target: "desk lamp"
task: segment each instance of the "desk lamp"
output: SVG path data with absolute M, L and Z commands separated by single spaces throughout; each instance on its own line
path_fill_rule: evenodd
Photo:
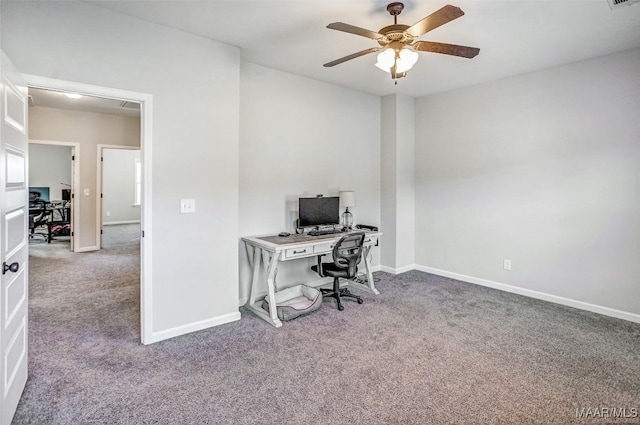
M 353 223 L 353 218 L 352 214 L 349 210 L 349 207 L 353 207 L 356 205 L 355 200 L 355 191 L 339 191 L 339 203 L 346 208 L 344 212 L 341 217 L 343 226 L 347 229 L 351 230 Z

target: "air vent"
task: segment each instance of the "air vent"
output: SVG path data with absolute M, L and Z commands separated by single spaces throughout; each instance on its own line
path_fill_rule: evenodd
M 640 1 L 640 0 L 607 0 L 608 3 L 611 9 L 617 9 L 622 8 L 626 6 L 628 6 L 634 3 L 639 3 Z
M 123 101 L 120 105 L 121 108 L 132 109 L 136 109 L 136 110 L 140 109 L 140 107 L 139 103 L 126 101 Z M 616 0 L 611 0 L 614 1 Z M 634 1 L 636 0 L 631 0 Z

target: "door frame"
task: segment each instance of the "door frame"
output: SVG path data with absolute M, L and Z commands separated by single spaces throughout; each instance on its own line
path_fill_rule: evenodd
M 152 131 L 153 123 L 152 104 L 153 98 L 151 94 L 93 85 L 26 74 L 22 74 L 28 86 L 41 89 L 71 92 L 91 96 L 95 96 L 139 103 L 141 107 L 141 131 L 140 144 L 142 171 L 141 235 L 140 314 L 141 343 L 146 345 L 154 342 L 153 330 L 152 297 L 152 231 L 152 186 Z
M 117 145 L 101 144 L 97 144 L 96 185 L 96 224 L 97 222 L 96 231 L 96 239 L 98 248 L 102 250 L 102 236 L 103 218 L 102 214 L 103 206 L 103 160 L 103 149 L 140 150 L 141 158 L 142 156 L 141 146 Z M 142 197 L 140 207 L 142 212 L 144 197 Z M 144 187 L 144 175 L 141 181 Z
M 80 163 L 80 144 L 75 142 L 53 141 L 49 140 L 29 139 L 29 145 L 34 144 L 53 146 L 62 146 L 71 148 L 71 153 L 73 158 L 72 163 L 72 184 L 71 219 L 72 230 L 71 243 L 70 251 L 78 252 L 80 236 L 80 227 L 79 223 L 80 211 L 80 196 L 76 195 L 80 193 L 79 183 Z

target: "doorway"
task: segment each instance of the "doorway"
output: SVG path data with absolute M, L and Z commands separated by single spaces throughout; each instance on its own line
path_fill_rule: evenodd
M 96 221 L 100 224 L 99 233 L 96 237 L 100 242 L 101 249 L 123 239 L 131 239 L 138 228 L 137 236 L 139 234 L 141 216 L 140 211 L 142 199 L 142 172 L 140 156 L 140 149 L 136 147 L 122 146 L 98 145 L 97 180 L 97 188 L 99 192 Z
M 78 205 L 74 198 L 78 191 L 79 159 L 80 145 L 75 143 L 38 140 L 29 140 L 29 170 L 30 214 L 29 224 L 30 244 L 41 243 L 53 244 L 64 249 L 75 251 L 76 241 L 79 236 L 77 220 L 78 216 L 77 209 Z M 44 214 L 40 215 L 38 208 L 41 204 L 45 209 Z
M 145 231 L 145 226 L 151 226 L 151 210 L 147 206 L 151 204 L 151 158 L 152 96 L 147 94 L 84 84 L 29 75 L 24 75 L 29 88 L 42 89 L 90 97 L 99 97 L 114 100 L 124 105 L 134 103 L 140 105 L 139 132 L 140 167 L 141 176 L 140 187 L 140 228 L 139 251 L 140 255 L 139 270 L 140 308 L 139 312 L 140 328 L 140 339 L 143 344 L 148 344 L 154 342 L 152 323 L 151 284 L 152 275 L 151 266 L 151 235 Z M 99 227 L 99 223 L 94 221 L 96 216 L 94 209 L 97 202 L 82 202 L 96 194 L 96 185 L 91 176 L 96 176 L 95 172 L 89 174 L 89 178 L 85 180 L 87 184 L 82 184 L 82 178 L 87 176 L 82 170 L 80 174 L 81 182 L 77 190 L 76 199 L 81 207 L 77 213 L 80 217 L 86 208 L 92 217 L 93 226 L 86 227 L 82 224 L 78 225 L 81 235 L 90 235 L 92 240 L 95 234 L 92 230 Z M 80 247 L 76 246 L 76 252 L 100 250 L 100 240 L 95 240 L 93 244 L 82 243 Z M 83 148 L 83 155 L 93 156 L 90 149 Z M 83 161 L 95 164 L 93 160 Z

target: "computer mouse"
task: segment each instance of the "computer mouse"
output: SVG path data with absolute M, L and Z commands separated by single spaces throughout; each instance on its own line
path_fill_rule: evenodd
M 290 233 L 286 232 L 280 232 L 278 236 L 282 237 L 286 237 L 290 236 Z

